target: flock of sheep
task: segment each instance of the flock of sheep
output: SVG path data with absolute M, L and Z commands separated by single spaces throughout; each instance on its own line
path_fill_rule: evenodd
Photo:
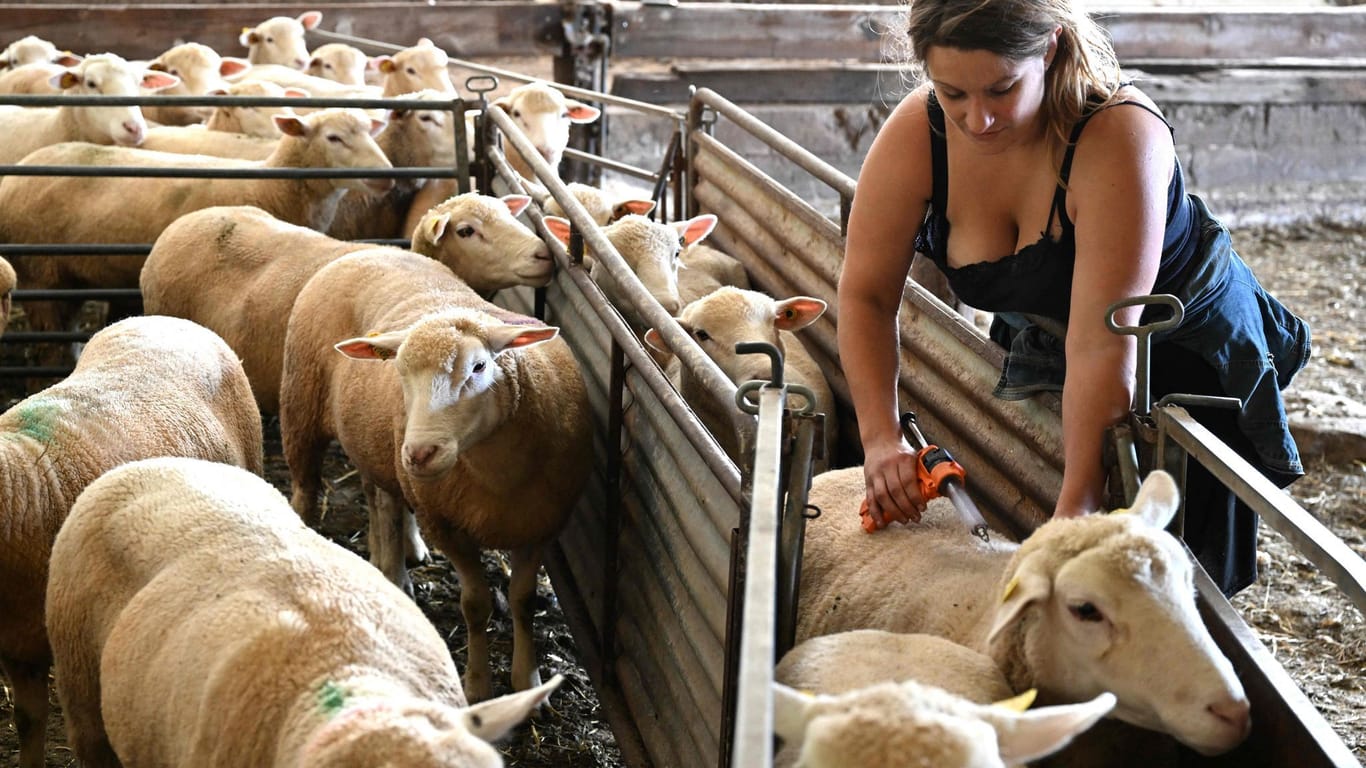
M 69 376 L 0 414 L 0 470 L 7 491 L 0 519 L 0 662 L 12 688 L 21 768 L 42 767 L 49 672 L 53 670 L 73 752 L 86 766 L 362 766 L 495 766 L 503 763 L 492 745 L 548 699 L 560 678 L 542 682 L 533 642 L 532 602 L 543 546 L 561 530 L 591 471 L 594 423 L 580 366 L 557 328 L 490 303 L 501 288 L 548 285 L 555 267 L 548 242 L 568 242 L 571 227 L 554 199 L 458 193 L 438 180 L 6 176 L 0 179 L 0 243 L 155 243 L 149 256 L 17 257 L 0 265 L 6 319 L 12 288 L 138 287 L 145 310 L 94 333 Z M 1055 752 L 1106 715 L 1167 733 L 1205 754 L 1233 749 L 1251 728 L 1246 696 L 1196 614 L 1190 560 L 1163 528 L 1176 509 L 1175 485 L 1160 472 L 1148 479 L 1131 511 L 1047 523 L 1021 545 L 968 538 L 933 506 L 923 525 L 866 536 L 857 523 L 862 473 L 851 467 L 818 474 L 810 498 L 826 512 L 808 527 L 798 645 L 778 664 L 774 714 L 783 766 L 922 765 L 969 768 L 1018 764 Z M 312 12 L 243 30 L 244 60 L 185 43 L 146 63 L 107 53 L 78 57 L 30 37 L 0 52 L 0 92 L 129 95 L 144 93 L 364 96 L 436 101 L 431 110 L 79 107 L 0 107 L 0 164 L 244 168 L 376 168 L 453 165 L 456 128 L 446 54 L 429 41 L 374 59 L 344 45 L 304 46 L 322 15 Z M 646 217 L 654 204 L 570 185 L 633 274 L 614 275 L 588 253 L 589 274 L 613 300 L 626 280 L 638 281 L 732 380 L 768 377 L 733 352 L 736 341 L 768 340 L 784 351 L 789 380 L 811 388 L 816 410 L 834 416 L 832 391 L 796 333 L 823 314 L 825 302 L 800 296 L 777 299 L 751 289 L 741 264 L 702 242 L 718 223 L 710 214 L 666 225 Z M 316 533 L 323 450 L 335 440 L 359 473 L 368 505 L 370 565 Z M 426 558 L 430 540 L 457 569 L 469 644 L 463 675 L 412 597 L 407 567 Z M 596 120 L 599 111 L 534 82 L 496 101 L 556 168 L 572 123 Z M 494 698 L 486 630 L 493 607 L 479 553 L 488 547 L 511 551 L 512 694 Z M 626 316 L 727 450 L 739 450 L 730 418 L 710 412 L 657 330 Z M 262 415 L 277 416 L 293 491 L 289 501 L 262 479 Z M 34 331 L 69 327 L 67 306 L 29 301 L 25 316 Z M 533 203 L 544 207 L 544 238 L 518 218 Z M 407 250 L 356 239 L 412 237 Z M 1033 689 L 1048 706 L 1032 709 L 1014 695 Z M 511 151 L 507 159 L 535 190 L 527 163 Z M 836 466 L 833 442 L 819 471 Z

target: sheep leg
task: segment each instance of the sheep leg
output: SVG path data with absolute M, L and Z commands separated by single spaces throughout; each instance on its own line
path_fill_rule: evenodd
M 405 506 L 403 520 L 404 551 L 406 564 L 410 567 L 414 567 L 430 561 L 430 552 L 421 535 L 416 518 L 411 508 Z
M 541 682 L 537 661 L 533 623 L 535 597 L 539 571 L 542 559 L 542 549 L 538 546 L 532 546 L 511 551 L 511 575 L 508 594 L 513 626 L 513 657 L 511 673 L 512 684 L 515 690 L 527 690 L 539 686 Z
M 13 691 L 13 718 L 18 739 L 20 756 L 19 768 L 43 768 L 45 761 L 44 749 L 45 731 L 49 708 L 48 699 L 48 679 L 49 665 L 44 663 L 29 663 L 10 658 L 0 658 L 0 666 L 9 678 Z
M 317 436 L 315 431 L 295 433 L 291 430 L 283 430 L 283 453 L 290 472 L 292 491 L 291 506 L 309 528 L 317 528 L 320 521 L 319 514 L 318 496 L 321 489 L 321 480 L 323 457 L 326 441 Z M 284 412 L 286 406 L 282 403 L 282 424 L 288 423 Z
M 467 631 L 467 662 L 463 680 L 466 696 L 471 702 L 486 700 L 492 697 L 490 657 L 487 630 L 492 611 L 492 598 L 481 557 L 481 548 L 473 538 L 449 525 L 442 525 L 438 545 L 451 561 L 457 572 L 461 583 L 461 608 Z
M 368 539 L 371 545 L 370 560 L 389 580 L 410 596 L 414 597 L 414 588 L 408 573 L 404 556 L 405 534 L 407 510 L 400 499 L 364 480 L 369 502 L 369 526 Z
M 82 645 L 68 657 L 78 663 L 64 665 L 56 671 L 58 693 L 66 723 L 67 739 L 80 764 L 89 768 L 119 768 L 121 763 L 109 742 L 102 716 L 98 650 L 87 648 Z

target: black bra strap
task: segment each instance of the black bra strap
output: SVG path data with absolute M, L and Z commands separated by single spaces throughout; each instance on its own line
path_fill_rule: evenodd
M 942 215 L 946 215 L 947 188 L 948 184 L 947 159 L 947 151 L 945 137 L 945 117 L 942 107 L 932 89 L 927 97 L 927 110 L 929 118 L 933 177 L 932 202 L 933 208 Z
M 1075 125 L 1069 138 L 1059 173 L 1060 183 L 1056 189 L 1045 232 L 1046 235 L 1051 232 L 1055 212 L 1065 231 L 1071 230 L 1072 224 L 1065 211 L 1066 187 L 1069 180 L 1074 151 L 1082 130 L 1090 119 L 1101 110 L 1095 109 L 1085 114 Z M 1150 112 L 1164 122 L 1170 130 L 1172 126 L 1161 114 L 1139 101 L 1133 100 L 1122 100 L 1106 106 L 1105 109 L 1120 105 L 1134 105 Z

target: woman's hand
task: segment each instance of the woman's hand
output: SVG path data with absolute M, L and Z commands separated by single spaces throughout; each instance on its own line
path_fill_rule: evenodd
M 864 470 L 868 513 L 879 529 L 892 522 L 919 522 L 926 503 L 919 490 L 917 453 L 902 439 L 865 447 Z

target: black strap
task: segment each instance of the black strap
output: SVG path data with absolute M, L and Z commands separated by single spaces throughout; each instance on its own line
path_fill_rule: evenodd
M 946 207 L 948 179 L 947 166 L 947 153 L 945 135 L 945 116 L 941 105 L 938 101 L 935 93 L 932 89 L 928 94 L 927 106 L 930 128 L 933 182 L 932 195 L 932 204 L 934 209 L 941 216 L 946 216 Z
M 1076 145 L 1083 129 L 1089 120 L 1101 111 L 1118 105 L 1134 105 L 1148 111 L 1166 124 L 1170 130 L 1174 130 L 1169 122 L 1158 112 L 1142 102 L 1135 100 L 1122 100 L 1105 106 L 1099 109 L 1092 109 L 1082 116 L 1074 126 L 1067 145 L 1059 173 L 1060 183 L 1055 192 L 1053 204 L 1051 208 L 1045 234 L 1051 232 L 1055 211 L 1065 230 L 1071 230 L 1072 224 L 1065 212 L 1066 186 L 1070 178 L 1070 170 Z

